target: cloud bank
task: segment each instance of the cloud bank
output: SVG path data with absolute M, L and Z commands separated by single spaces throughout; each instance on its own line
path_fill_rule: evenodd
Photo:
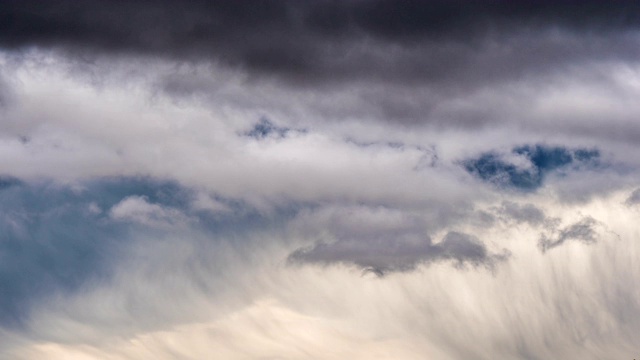
M 202 359 L 464 359 L 635 358 L 640 347 L 640 296 L 631 285 L 640 281 L 638 238 L 639 185 L 640 9 L 636 1 L 473 2 L 451 1 L 262 1 L 249 4 L 235 1 L 9 1 L 0 5 L 0 359 Z

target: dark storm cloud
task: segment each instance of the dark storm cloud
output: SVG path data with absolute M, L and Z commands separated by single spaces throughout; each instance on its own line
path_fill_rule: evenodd
M 11 0 L 2 2 L 2 40 L 6 45 L 75 43 L 100 47 L 165 51 L 189 49 L 193 46 L 229 45 L 232 40 L 264 39 L 274 35 L 286 35 L 283 40 L 292 39 L 303 40 L 307 34 L 321 38 L 334 39 L 356 35 L 364 35 L 395 41 L 411 41 L 417 39 L 477 35 L 478 28 L 488 32 L 491 27 L 516 24 L 537 25 L 553 25 L 580 30 L 612 30 L 637 27 L 640 23 L 640 5 L 635 1 L 523 1 L 519 2 L 501 1 L 468 2 L 462 1 L 373 0 L 369 1 L 309 1 L 275 0 L 240 2 L 229 0 L 208 1 L 192 0 L 178 2 L 158 0 L 146 1 L 111 1 L 93 0 L 80 2 L 68 0 L 41 1 L 37 0 Z M 269 52 L 254 55 L 257 62 L 268 64 Z
M 485 181 L 501 187 L 511 188 L 523 191 L 533 191 L 542 186 L 545 178 L 549 173 L 571 166 L 578 168 L 584 167 L 591 168 L 599 166 L 600 152 L 596 149 L 570 149 L 558 146 L 548 146 L 539 144 L 514 147 L 509 154 L 503 154 L 496 152 L 491 152 L 483 154 L 477 158 L 466 160 L 462 163 L 467 172 Z M 520 159 L 525 163 L 519 163 L 516 159 Z
M 640 22 L 640 3 L 633 1 L 545 1 L 527 2 L 497 1 L 475 2 L 451 1 L 278 1 L 274 0 L 246 2 L 230 1 L 81 1 L 64 0 L 50 1 L 15 1 L 0 3 L 0 44 L 9 49 L 29 46 L 100 50 L 105 52 L 151 54 L 187 59 L 205 59 L 243 68 L 256 73 L 285 75 L 290 80 L 319 81 L 360 78 L 411 81 L 445 82 L 455 79 L 471 82 L 521 74 L 529 67 L 547 67 L 552 64 L 567 64 L 577 59 L 619 57 L 636 58 L 639 52 L 623 40 L 611 41 L 607 34 L 637 29 Z M 584 36 L 586 41 L 550 42 L 530 39 L 528 33 L 556 28 Z
M 300 249 L 292 253 L 288 259 L 293 263 L 305 263 L 330 265 L 339 263 L 357 266 L 365 271 L 369 271 L 381 276 L 391 272 L 412 270 L 420 264 L 451 260 L 457 266 L 463 266 L 467 264 L 492 268 L 499 261 L 505 260 L 509 255 L 505 254 L 491 254 L 484 244 L 472 235 L 456 232 L 450 232 L 438 243 L 434 244 L 428 236 L 421 239 L 413 238 L 397 238 L 375 237 L 367 240 L 359 239 L 347 239 L 339 240 L 333 243 L 319 243 L 309 248 Z

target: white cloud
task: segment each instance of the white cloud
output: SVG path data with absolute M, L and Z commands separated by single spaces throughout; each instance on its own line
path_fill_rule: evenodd
M 143 196 L 129 196 L 121 201 L 110 209 L 109 214 L 112 219 L 120 221 L 128 221 L 153 226 L 161 226 L 165 227 L 172 226 L 180 226 L 185 225 L 190 221 L 188 217 L 179 210 L 162 206 L 157 204 L 149 203 L 147 198 Z

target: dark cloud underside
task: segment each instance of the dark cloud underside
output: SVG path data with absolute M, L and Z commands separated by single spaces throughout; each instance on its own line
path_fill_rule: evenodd
M 285 75 L 288 79 L 310 81 L 379 77 L 406 81 L 418 79 L 440 82 L 445 78 L 485 79 L 522 73 L 527 67 L 548 66 L 549 62 L 564 63 L 586 57 L 606 58 L 613 47 L 625 52 L 631 58 L 639 54 L 633 48 L 608 38 L 590 37 L 595 34 L 619 33 L 638 29 L 640 22 L 640 4 L 635 1 L 496 1 L 474 2 L 452 1 L 259 1 L 95 1 L 15 1 L 0 3 L 0 45 L 10 48 L 30 46 L 59 47 L 74 49 L 96 49 L 104 52 L 150 54 L 187 59 L 207 59 L 247 69 L 256 73 Z M 519 45 L 508 39 L 512 35 L 547 28 L 558 28 L 587 37 L 589 43 L 541 44 L 534 40 Z M 508 61 L 497 61 L 484 51 L 497 40 L 504 45 Z M 480 74 L 468 67 L 472 62 Z M 392 50 L 379 53 L 375 48 Z
M 320 243 L 308 248 L 297 250 L 288 257 L 293 263 L 338 264 L 354 265 L 366 271 L 370 271 L 380 276 L 395 271 L 410 271 L 420 264 L 451 260 L 458 266 L 468 264 L 492 268 L 497 261 L 504 260 L 509 256 L 504 254 L 491 254 L 484 244 L 472 235 L 456 232 L 450 232 L 438 243 L 434 244 L 428 236 L 423 239 L 378 237 L 367 240 L 357 239 L 351 239 L 339 240 L 333 243 Z

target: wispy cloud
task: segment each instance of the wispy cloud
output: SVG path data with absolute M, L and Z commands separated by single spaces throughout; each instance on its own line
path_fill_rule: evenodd
M 268 0 L 250 4 L 234 1 L 16 1 L 0 3 L 0 359 L 133 359 L 144 358 L 305 359 L 634 358 L 638 348 L 640 300 L 632 285 L 640 280 L 637 264 L 640 110 L 640 7 L 636 1 L 582 1 L 492 2 L 359 0 L 333 1 Z

